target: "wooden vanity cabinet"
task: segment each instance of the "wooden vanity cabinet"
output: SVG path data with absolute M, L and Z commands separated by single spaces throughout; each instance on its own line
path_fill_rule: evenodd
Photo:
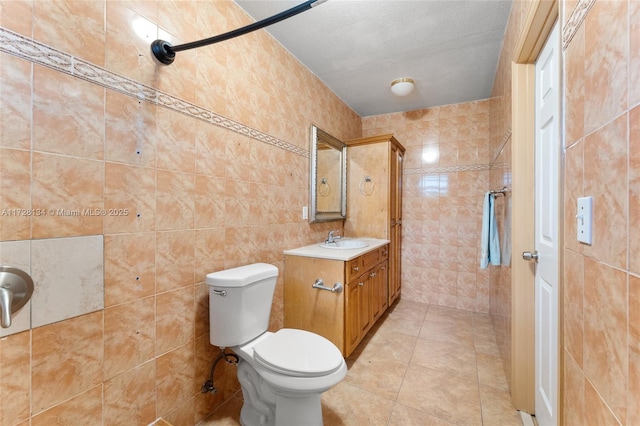
M 285 255 L 284 288 L 284 326 L 311 331 L 327 338 L 337 346 L 345 357 L 349 356 L 369 330 L 388 308 L 388 245 L 384 245 L 353 259 L 346 261 L 291 255 Z M 342 292 L 334 292 L 313 288 L 312 284 L 320 277 L 326 286 L 332 288 L 337 281 L 344 285 Z
M 346 291 L 346 302 L 345 317 L 347 353 L 351 354 L 370 329 L 386 310 L 388 306 L 387 299 L 387 276 L 388 262 L 385 260 L 349 282 Z
M 374 323 L 382 316 L 388 307 L 388 262 L 383 262 L 375 269 L 370 277 L 372 280 L 372 288 L 375 289 L 372 295 L 372 307 L 373 311 L 372 314 Z
M 405 148 L 392 135 L 388 134 L 346 141 L 348 162 L 347 217 L 344 227 L 345 235 L 356 238 L 368 237 L 386 239 L 390 240 L 389 251 L 388 282 L 388 304 L 391 305 L 400 294 L 401 282 L 402 220 L 402 187 L 403 163 Z

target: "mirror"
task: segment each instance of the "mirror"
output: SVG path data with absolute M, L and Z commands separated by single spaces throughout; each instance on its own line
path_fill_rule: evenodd
M 346 219 L 346 145 L 336 138 L 312 125 L 311 132 L 310 169 L 310 222 L 321 222 Z

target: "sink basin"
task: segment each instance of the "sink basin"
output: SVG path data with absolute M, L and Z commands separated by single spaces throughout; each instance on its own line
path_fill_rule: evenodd
M 369 245 L 367 242 L 361 240 L 355 239 L 339 239 L 332 243 L 324 243 L 320 244 L 320 247 L 330 249 L 350 249 L 363 248 Z

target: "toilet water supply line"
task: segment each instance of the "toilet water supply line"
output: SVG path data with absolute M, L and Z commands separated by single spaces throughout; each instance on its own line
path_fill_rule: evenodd
M 162 64 L 169 65 L 174 61 L 176 52 L 192 49 L 216 43 L 237 37 L 254 31 L 276 23 L 296 15 L 324 3 L 329 0 L 310 0 L 297 6 L 275 15 L 253 23 L 235 30 L 205 39 L 175 46 L 168 42 L 160 39 L 155 40 L 151 45 L 151 50 L 156 59 Z
M 223 359 L 228 363 L 234 365 L 238 363 L 239 359 L 237 355 L 232 353 L 225 353 L 226 348 L 221 348 L 222 351 L 219 356 L 215 359 L 211 368 L 209 378 L 203 385 L 201 389 L 201 393 L 205 394 L 210 393 L 216 394 L 218 390 L 213 384 L 214 378 L 214 374 L 215 368 L 219 361 Z

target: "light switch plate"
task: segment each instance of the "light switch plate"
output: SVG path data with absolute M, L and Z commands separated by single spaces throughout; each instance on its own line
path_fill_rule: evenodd
M 307 220 L 308 218 L 308 206 L 303 206 L 302 209 L 302 218 L 303 220 Z
M 592 215 L 593 204 L 592 197 L 582 197 L 577 199 L 577 213 L 576 217 L 577 221 L 577 241 L 592 245 L 592 221 L 593 213 Z

